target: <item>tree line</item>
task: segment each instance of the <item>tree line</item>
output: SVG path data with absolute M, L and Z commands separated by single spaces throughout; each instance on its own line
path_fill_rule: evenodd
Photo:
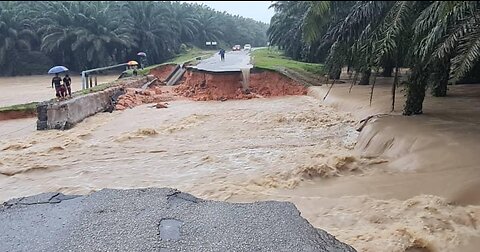
M 447 83 L 473 77 L 478 81 L 480 50 L 480 1 L 276 1 L 270 6 L 276 10 L 267 33 L 270 44 L 279 46 L 289 56 L 295 59 L 312 62 L 324 62 L 330 78 L 339 78 L 342 67 L 346 66 L 354 73 L 353 81 L 359 80 L 359 84 L 369 84 L 373 72 L 373 79 L 378 74 L 385 76 L 392 76 L 392 72 L 398 73 L 400 67 L 411 69 L 406 83 L 407 98 L 404 110 L 404 115 L 420 114 L 427 87 L 431 87 L 433 96 L 445 96 L 447 92 Z
M 136 54 L 140 51 L 146 52 L 149 63 L 160 63 L 193 46 L 205 48 L 205 41 L 216 41 L 222 47 L 249 43 L 253 46 L 264 46 L 267 41 L 266 32 L 268 24 L 214 10 L 204 5 L 174 2 L 145 1 L 129 2 L 114 1 L 80 2 L 69 1 L 65 2 L 47 1 L 2 1 L 0 5 L 0 75 L 11 75 L 43 73 L 53 65 L 67 65 L 70 70 L 77 71 L 121 63 L 137 58 Z

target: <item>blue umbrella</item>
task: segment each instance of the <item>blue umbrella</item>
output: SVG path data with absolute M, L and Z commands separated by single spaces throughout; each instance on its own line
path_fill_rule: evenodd
M 48 74 L 55 74 L 64 72 L 69 70 L 69 69 L 63 66 L 55 66 L 51 68 L 48 72 Z
M 140 52 L 136 54 L 139 56 L 141 56 L 146 57 L 146 53 L 144 52 Z

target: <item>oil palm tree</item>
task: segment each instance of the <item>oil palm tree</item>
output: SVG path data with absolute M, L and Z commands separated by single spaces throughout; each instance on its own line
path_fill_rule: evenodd
M 309 7 L 309 2 L 301 1 L 282 1 L 280 2 L 276 2 L 271 5 L 271 8 L 275 8 L 276 14 L 272 17 L 269 29 L 266 31 L 270 42 L 273 45 L 277 45 L 284 50 L 285 54 L 290 57 L 297 60 L 304 59 L 308 50 L 307 44 L 303 36 L 303 20 L 302 16 L 305 14 Z
M 125 50 L 136 44 L 132 38 L 130 27 L 122 22 L 123 17 L 118 6 L 109 2 L 92 2 L 85 5 L 83 10 L 78 18 L 81 20 L 81 26 L 76 28 L 74 32 L 75 40 L 71 45 L 72 51 L 76 59 L 84 58 L 83 62 L 87 62 L 85 67 L 91 68 L 105 66 L 119 61 L 117 52 Z
M 168 19 L 169 15 L 169 9 L 164 5 L 157 2 L 152 2 L 140 1 L 138 2 L 126 2 L 123 6 L 129 17 L 127 21 L 131 26 L 132 32 L 136 45 L 132 50 L 133 56 L 139 50 L 146 52 L 154 62 L 160 62 L 165 59 L 170 57 L 174 53 L 173 49 L 176 45 L 175 35 L 177 35 L 170 24 L 171 19 Z
M 136 57 L 137 51 L 145 51 L 151 61 L 160 63 L 174 55 L 184 43 L 203 46 L 206 40 L 215 40 L 221 44 L 237 42 L 242 39 L 249 43 L 254 41 L 260 45 L 266 44 L 266 24 L 216 11 L 203 5 L 172 2 L 153 1 L 149 2 L 78 2 L 68 1 L 64 2 L 42 1 L 18 2 L 0 2 L 0 64 L 3 75 L 25 70 L 15 68 L 14 61 L 20 65 L 33 62 L 28 51 L 33 49 L 37 58 L 42 58 L 41 62 L 45 62 L 45 57 L 53 59 L 50 63 L 68 65 L 70 69 L 78 71 L 87 68 L 121 62 Z M 230 32 L 235 25 L 240 25 L 235 33 Z
M 114 3 L 106 2 L 48 2 L 39 8 L 41 14 L 37 19 L 37 23 L 41 25 L 38 31 L 42 36 L 42 50 L 52 56 L 57 63 L 69 65 L 72 69 L 79 70 L 107 65 L 118 60 L 116 54 L 121 51 L 135 44 L 132 38 L 131 40 L 130 30 L 127 24 L 122 23 L 122 16 L 118 7 Z
M 177 35 L 178 41 L 186 43 L 193 42 L 195 36 L 198 32 L 198 27 L 199 29 L 200 24 L 197 13 L 190 10 L 192 9 L 191 4 L 174 2 L 170 6 L 170 12 L 169 18 L 172 23 L 171 24 L 172 28 L 178 36 Z
M 36 34 L 27 26 L 22 23 L 23 18 L 16 4 L 12 2 L 0 2 L 0 67 L 2 70 L 2 75 L 14 75 L 17 73 L 16 64 L 18 64 L 18 59 L 20 55 L 30 52 L 32 48 L 31 44 L 36 38 Z
M 220 28 L 220 21 L 217 17 L 214 12 L 204 10 L 198 14 L 198 19 L 199 23 L 197 36 L 196 40 L 197 46 L 205 45 L 205 41 L 216 41 L 218 42 L 223 41 L 222 38 L 224 35 L 223 31 Z

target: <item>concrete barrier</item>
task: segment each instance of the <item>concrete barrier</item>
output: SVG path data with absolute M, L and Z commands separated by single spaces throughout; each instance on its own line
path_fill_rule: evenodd
M 71 128 L 76 124 L 80 122 L 84 119 L 97 113 L 107 110 L 111 104 L 112 96 L 124 88 L 140 88 L 146 83 L 153 80 L 155 76 L 147 76 L 147 77 L 127 79 L 117 80 L 118 84 L 115 84 L 111 87 L 105 90 L 85 95 L 78 96 L 68 100 L 58 102 L 56 101 L 48 101 L 37 104 L 37 113 L 38 117 L 37 124 L 37 130 L 60 129 L 62 130 Z

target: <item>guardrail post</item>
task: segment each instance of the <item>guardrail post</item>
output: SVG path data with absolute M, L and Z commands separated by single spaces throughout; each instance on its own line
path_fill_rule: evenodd
M 82 71 L 81 75 L 82 75 L 81 79 L 82 78 L 81 82 L 82 80 L 82 89 L 86 89 L 86 82 L 85 75 L 85 71 Z

